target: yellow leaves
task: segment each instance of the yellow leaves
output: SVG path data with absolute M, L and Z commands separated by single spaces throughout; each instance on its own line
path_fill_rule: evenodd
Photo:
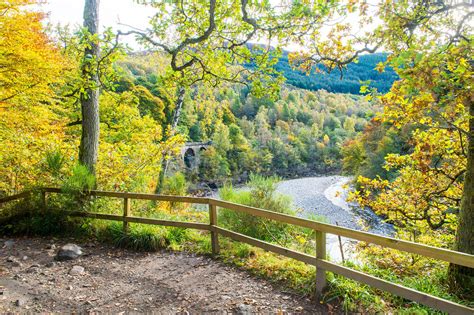
M 65 127 L 68 121 L 61 108 L 57 106 L 51 85 L 63 82 L 63 73 L 67 63 L 65 59 L 44 32 L 42 24 L 42 13 L 27 11 L 27 5 L 36 3 L 38 1 L 22 0 L 4 2 L 0 5 L 3 13 L 0 17 L 0 82 L 0 148 L 0 190 L 11 192 L 18 191 L 34 185 L 38 186 L 51 184 L 52 177 L 44 170 L 46 153 L 50 151 L 58 151 L 68 157 L 66 165 L 72 162 L 69 158 L 75 155 L 76 141 L 68 137 Z
M 161 163 L 164 151 L 174 155 L 178 154 L 185 139 L 180 135 L 167 134 L 167 140 L 163 142 L 163 131 L 161 126 L 148 115 L 142 117 L 138 109 L 137 99 L 131 91 L 120 94 L 109 93 L 101 95 L 101 120 L 104 124 L 102 126 L 98 165 L 98 184 L 102 189 L 145 191 L 153 191 L 161 167 Z
M 357 201 L 360 205 L 372 208 L 376 213 L 380 214 L 399 225 L 407 226 L 411 229 L 427 235 L 432 233 L 428 220 L 432 222 L 442 222 L 446 211 L 457 207 L 456 200 L 460 200 L 462 193 L 462 180 L 452 181 L 465 167 L 465 158 L 462 153 L 460 136 L 465 136 L 453 130 L 438 128 L 428 129 L 422 128 L 412 131 L 412 151 L 406 155 L 396 154 L 388 154 L 385 158 L 385 169 L 390 171 L 397 170 L 397 176 L 391 182 L 378 178 L 374 179 L 366 178 L 361 176 L 357 178 L 358 191 L 350 193 L 350 200 Z M 454 217 L 449 214 L 445 216 L 448 223 L 442 228 L 453 236 L 452 232 L 456 227 Z
M 290 142 L 294 142 L 298 140 L 293 134 L 289 134 L 287 137 L 287 140 Z
M 326 134 L 323 136 L 323 141 L 324 145 L 328 146 L 327 145 L 329 144 L 330 140 L 329 136 Z
M 295 237 L 298 242 L 300 245 L 304 245 L 306 243 L 306 239 L 302 236 L 300 235 L 298 235 Z
M 375 69 L 380 73 L 384 72 L 385 70 L 385 64 L 382 62 L 380 62 L 377 64 Z
M 30 12 L 20 6 L 36 1 L 15 1 L 9 3 L 10 9 L 0 16 L 0 66 L 1 70 L 0 75 L 0 103 L 5 102 L 9 104 L 28 103 L 40 100 L 50 99 L 49 84 L 61 82 L 61 72 L 66 68 L 66 61 L 44 33 L 42 25 L 42 14 L 37 12 Z
M 44 106 L 32 106 L 19 109 L 15 107 L 4 108 L 0 110 L 0 149 L 0 190 L 12 193 L 22 190 L 33 185 L 41 186 L 51 184 L 51 179 L 48 173 L 44 171 L 44 160 L 47 152 L 55 150 L 59 151 L 69 158 L 75 155 L 75 149 L 78 143 L 67 138 L 64 127 L 67 123 L 66 119 L 55 114 L 51 109 Z M 66 162 L 71 163 L 70 158 Z

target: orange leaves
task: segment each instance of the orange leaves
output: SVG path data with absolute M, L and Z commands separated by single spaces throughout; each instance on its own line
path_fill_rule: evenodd
M 29 186 L 49 184 L 49 175 L 43 172 L 44 160 L 47 150 L 59 150 L 68 155 L 74 148 L 74 143 L 66 140 L 65 127 L 67 120 L 56 113 L 62 111 L 56 106 L 51 84 L 61 82 L 62 74 L 66 61 L 44 32 L 42 22 L 43 14 L 36 12 L 28 12 L 24 6 L 38 3 L 32 0 L 9 0 L 0 4 L 0 79 L 0 145 L 0 190 L 10 192 L 22 190 Z
M 43 17 L 42 13 L 26 11 L 23 5 L 35 3 L 37 1 L 19 0 L 3 4 L 4 14 L 0 16 L 0 103 L 16 104 L 21 103 L 30 103 L 34 101 L 46 101 L 50 98 L 49 87 L 50 83 L 57 83 L 61 77 L 61 72 L 65 66 L 65 60 L 43 31 L 41 21 Z
M 385 71 L 385 64 L 381 62 L 379 62 L 376 66 L 375 70 L 376 69 L 379 73 L 381 73 Z

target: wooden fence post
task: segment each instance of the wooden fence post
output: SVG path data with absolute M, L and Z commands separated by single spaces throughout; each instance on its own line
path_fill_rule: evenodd
M 326 233 L 320 231 L 316 231 L 316 258 L 321 259 L 326 259 Z M 323 291 L 327 284 L 326 279 L 326 270 L 322 268 L 317 268 L 316 273 L 316 299 L 321 299 Z
M 128 217 L 130 214 L 130 210 L 131 206 L 130 203 L 130 199 L 128 198 L 124 198 L 124 202 L 123 215 L 124 218 Z M 123 221 L 123 229 L 124 233 L 128 233 L 129 229 L 129 224 L 127 221 Z
M 212 255 L 218 255 L 220 251 L 220 249 L 218 239 L 218 234 L 216 231 L 212 230 L 213 227 L 217 225 L 217 206 L 212 204 L 209 204 L 209 214 L 211 230 L 211 237 Z

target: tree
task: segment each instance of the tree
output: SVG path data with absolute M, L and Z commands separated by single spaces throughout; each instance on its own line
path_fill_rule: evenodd
M 399 124 L 403 124 L 403 115 L 419 126 L 428 126 L 431 130 L 431 134 L 416 130 L 422 151 L 415 151 L 421 166 L 425 163 L 434 163 L 434 167 L 420 168 L 421 172 L 439 171 L 447 185 L 424 196 L 428 200 L 429 208 L 441 207 L 438 224 L 447 223 L 452 210 L 449 196 L 442 190 L 457 190 L 463 182 L 461 204 L 454 203 L 455 208 L 459 209 L 458 220 L 454 249 L 474 255 L 474 132 L 473 65 L 472 26 L 467 22 L 474 14 L 474 4 L 465 2 L 450 4 L 443 2 L 434 2 L 427 4 L 421 0 L 413 3 L 392 3 L 382 6 L 381 14 L 391 31 L 385 44 L 395 51 L 402 45 L 406 47 L 405 51 L 392 55 L 390 65 L 395 66 L 402 79 L 383 100 L 387 107 L 393 108 Z M 452 288 L 472 296 L 474 289 L 474 269 L 455 265 L 450 265 L 450 278 Z M 427 217 L 429 225 L 436 224 L 436 214 L 433 218 Z M 462 159 L 467 153 L 467 163 Z M 389 116 L 394 117 L 388 110 Z
M 97 69 L 93 66 L 100 57 L 100 52 L 97 38 L 99 22 L 99 6 L 100 0 L 85 0 L 84 12 L 83 13 L 84 22 L 83 26 L 87 30 L 89 37 L 89 42 L 84 51 L 84 59 L 81 66 L 82 74 L 86 79 L 86 85 L 80 99 L 82 118 L 82 131 L 79 152 L 79 159 L 80 163 L 86 166 L 92 174 L 96 173 L 96 168 L 99 146 L 99 133 L 100 129 L 99 106 L 99 75 Z
M 41 101 L 49 104 L 51 97 L 51 90 L 50 85 L 60 83 L 62 79 L 61 72 L 67 69 L 66 60 L 60 53 L 58 49 L 46 34 L 42 25 L 43 13 L 26 10 L 28 6 L 39 2 L 35 0 L 13 0 L 0 3 L 0 103 L 2 107 L 14 104 Z
M 274 49 L 269 45 L 251 45 L 249 41 L 264 37 L 270 41 L 274 39 L 282 41 L 291 34 L 296 35 L 314 33 L 328 12 L 329 4 L 307 4 L 300 2 L 293 2 L 289 4 L 273 5 L 266 1 L 250 2 L 246 0 L 237 1 L 196 1 L 192 2 L 145 0 L 142 4 L 152 6 L 158 11 L 152 20 L 151 28 L 143 31 L 134 29 L 121 34 L 135 34 L 141 42 L 154 49 L 159 49 L 169 57 L 170 69 L 167 78 L 171 88 L 177 91 L 173 120 L 170 124 L 170 133 L 175 132 L 173 125 L 177 124 L 183 104 L 182 97 L 188 88 L 199 82 L 213 87 L 225 82 L 242 84 L 249 87 L 256 95 L 267 95 L 275 97 L 282 82 L 282 76 L 278 75 L 273 66 L 278 60 L 280 49 Z M 295 26 L 293 22 L 298 17 L 302 23 Z M 162 172 L 159 182 L 163 181 L 164 176 Z M 251 67 L 241 66 L 250 63 Z
M 229 128 L 225 125 L 222 123 L 218 123 L 215 129 L 215 131 L 212 140 L 213 146 L 216 148 L 217 152 L 223 156 L 225 156 L 228 151 L 232 148 L 232 145 L 230 137 Z
M 382 47 L 391 53 L 387 62 L 378 64 L 377 69 L 382 72 L 385 66 L 393 67 L 401 78 L 382 99 L 384 106 L 383 121 L 400 128 L 408 124 L 413 124 L 414 151 L 409 155 L 391 155 L 387 157 L 388 168 L 397 168 L 400 174 L 394 182 L 362 179 L 362 182 L 386 193 L 368 203 L 388 212 L 393 212 L 421 225 L 426 225 L 434 231 L 454 223 L 457 227 L 454 249 L 474 255 L 474 139 L 473 65 L 472 24 L 468 23 L 474 14 L 474 6 L 471 2 L 419 1 L 383 1 L 374 9 L 362 1 L 351 10 L 359 9 L 362 24 L 370 25 L 374 14 L 380 17 L 381 23 L 363 36 L 350 38 L 351 28 L 347 25 L 337 27 L 325 41 L 316 42 L 310 47 L 313 53 L 296 56 L 295 60 L 300 66 L 307 69 L 320 62 L 330 69 L 341 69 L 364 52 L 373 52 Z M 450 280 L 452 288 L 472 295 L 474 291 L 474 269 L 455 265 L 450 265 Z M 354 49 L 355 45 L 362 45 L 362 49 Z M 368 198 L 360 197 L 361 201 Z
M 201 158 L 201 162 L 199 166 L 201 175 L 203 179 L 209 182 L 214 183 L 224 183 L 228 178 L 231 174 L 229 169 L 229 165 L 226 158 L 221 155 L 215 148 L 211 146 L 202 153 Z
M 67 151 L 72 149 L 71 144 L 64 141 L 66 119 L 59 114 L 61 110 L 56 101 L 55 87 L 65 84 L 63 74 L 69 72 L 69 60 L 61 55 L 60 51 L 53 41 L 47 36 L 43 23 L 44 14 L 28 9 L 38 1 L 30 0 L 12 0 L 0 2 L 0 164 L 0 191 L 7 194 L 19 192 L 34 185 L 38 186 L 52 184 L 46 171 L 44 158 L 48 151 L 62 150 Z

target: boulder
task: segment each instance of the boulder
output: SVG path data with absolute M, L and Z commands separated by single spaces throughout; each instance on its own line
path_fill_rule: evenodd
M 82 248 L 77 245 L 73 244 L 67 244 L 63 246 L 62 246 L 57 253 L 55 259 L 59 261 L 72 260 L 73 260 L 79 257 L 83 254 L 82 249 Z

